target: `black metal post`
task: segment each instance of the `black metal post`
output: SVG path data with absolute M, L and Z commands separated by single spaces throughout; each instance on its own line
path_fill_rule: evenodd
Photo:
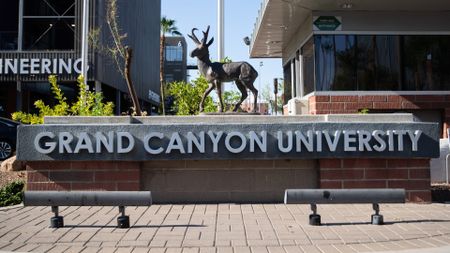
M 274 103 L 275 115 L 277 115 L 277 102 L 278 86 L 278 79 L 276 78 L 275 77 L 273 81 L 274 89 Z
M 53 206 L 51 207 L 53 214 L 54 212 L 54 217 L 51 218 L 50 227 L 53 228 L 59 228 L 64 226 L 63 217 L 61 216 L 59 216 L 59 210 L 58 206 Z
M 379 204 L 377 203 L 373 203 L 373 209 L 375 212 L 376 213 L 371 216 L 371 223 L 374 225 L 384 225 L 383 216 L 379 214 Z
M 313 226 L 320 226 L 321 224 L 321 216 L 317 214 L 317 205 L 315 204 L 311 204 L 311 209 L 313 213 L 309 215 L 309 224 Z
M 130 227 L 129 216 L 126 216 L 125 213 L 125 207 L 123 206 L 119 206 L 119 209 L 120 215 L 117 219 L 117 227 L 120 228 L 128 228 Z

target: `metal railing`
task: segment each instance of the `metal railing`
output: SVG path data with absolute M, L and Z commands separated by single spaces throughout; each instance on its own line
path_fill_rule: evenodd
M 261 6 L 258 12 L 258 17 L 257 17 L 254 25 L 254 29 L 252 33 L 251 38 L 250 51 L 252 50 L 254 43 L 256 39 L 257 32 L 259 29 L 261 25 L 263 17 L 267 7 L 268 3 L 271 0 L 264 0 L 261 2 Z

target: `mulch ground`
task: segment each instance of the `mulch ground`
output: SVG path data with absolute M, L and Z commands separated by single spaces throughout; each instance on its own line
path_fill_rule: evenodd
M 0 171 L 0 188 L 1 188 L 14 181 L 20 180 L 26 182 L 26 175 L 27 177 L 26 171 L 20 171 L 6 172 Z

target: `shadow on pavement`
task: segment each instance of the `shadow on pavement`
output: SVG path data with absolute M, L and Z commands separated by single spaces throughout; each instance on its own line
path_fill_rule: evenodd
M 392 221 L 386 222 L 382 225 L 390 225 L 406 223 L 406 224 L 411 223 L 416 223 L 439 222 L 450 222 L 450 220 L 445 220 L 427 219 L 424 219 L 420 220 L 410 220 L 396 221 Z M 337 226 L 356 225 L 371 225 L 371 222 L 343 222 L 341 223 L 322 223 L 322 226 Z
M 171 228 L 184 227 L 188 228 L 193 227 L 208 227 L 204 225 L 194 225 L 196 224 L 191 225 L 185 224 L 187 225 L 182 224 L 184 225 L 138 225 L 130 226 L 130 228 Z M 64 225 L 64 228 L 117 228 L 117 226 L 113 225 Z

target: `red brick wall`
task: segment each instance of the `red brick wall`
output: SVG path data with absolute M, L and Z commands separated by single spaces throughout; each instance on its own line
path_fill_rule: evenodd
M 27 190 L 85 190 L 136 191 L 140 189 L 140 162 L 27 162 L 27 169 L 28 174 L 27 185 Z
M 357 113 L 362 109 L 374 109 L 383 110 L 388 109 L 399 110 L 403 109 L 407 110 L 424 109 L 429 109 L 442 110 L 443 114 L 443 130 L 450 126 L 450 95 L 352 95 L 348 96 L 334 95 L 321 95 L 317 96 L 311 96 L 309 99 L 309 113 L 314 115 L 319 114 Z M 447 133 L 442 133 L 445 138 Z
M 431 202 L 430 181 L 430 172 L 429 159 L 319 159 L 319 165 L 320 175 L 319 180 L 321 188 L 402 188 L 406 189 L 408 201 L 416 202 Z M 111 191 L 116 190 L 123 191 L 127 190 L 134 191 L 140 190 L 140 170 L 141 164 L 137 162 L 28 162 L 27 167 L 28 175 L 27 190 L 31 191 L 36 190 L 107 190 Z
M 418 202 L 431 202 L 430 179 L 430 159 L 322 159 L 319 161 L 320 175 L 320 188 L 348 189 L 357 188 L 404 188 L 406 192 L 407 201 Z

